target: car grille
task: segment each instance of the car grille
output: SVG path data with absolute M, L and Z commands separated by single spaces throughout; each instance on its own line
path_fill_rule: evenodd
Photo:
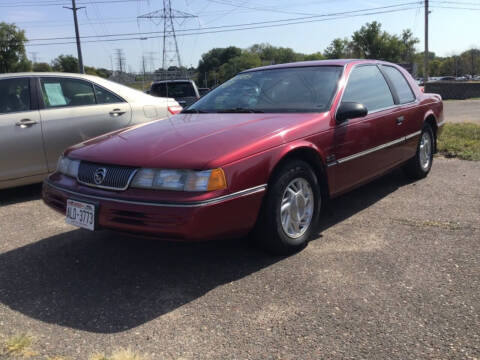
M 80 164 L 77 178 L 78 182 L 89 186 L 114 190 L 123 190 L 127 189 L 133 177 L 137 171 L 137 168 L 121 166 L 116 166 L 86 162 L 82 161 Z

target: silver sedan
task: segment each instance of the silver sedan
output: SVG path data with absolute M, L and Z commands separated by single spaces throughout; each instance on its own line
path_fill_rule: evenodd
M 93 137 L 132 125 L 168 117 L 180 111 L 181 107 L 174 99 L 154 97 L 128 87 L 94 76 L 77 74 L 55 73 L 17 73 L 0 75 L 0 189 L 40 182 L 49 173 L 55 170 L 58 158 L 65 148 Z

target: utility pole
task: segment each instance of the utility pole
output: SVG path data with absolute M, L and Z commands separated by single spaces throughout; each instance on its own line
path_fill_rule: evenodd
M 75 0 L 72 0 L 72 8 L 64 6 L 64 8 L 72 10 L 74 19 L 74 23 L 76 36 L 76 40 L 78 57 L 78 71 L 83 74 L 85 73 L 84 69 L 82 53 L 81 48 L 80 38 L 78 24 L 77 15 L 77 11 L 86 7 L 76 7 L 76 5 Z
M 142 65 L 143 75 L 142 86 L 142 90 L 145 90 L 145 62 L 146 58 L 145 60 L 145 55 L 142 55 Z
M 37 63 L 37 56 L 38 52 L 30 52 L 32 59 L 33 64 Z
M 425 6 L 425 39 L 424 60 L 424 83 L 428 82 L 429 74 L 429 63 L 428 65 L 429 59 L 428 36 L 428 32 L 429 24 L 428 26 L 429 14 L 429 0 L 424 0 Z

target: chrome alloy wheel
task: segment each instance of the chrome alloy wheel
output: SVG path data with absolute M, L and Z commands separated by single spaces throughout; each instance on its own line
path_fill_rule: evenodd
M 423 170 L 427 170 L 429 168 L 431 159 L 432 148 L 432 144 L 431 137 L 429 133 L 425 131 L 422 135 L 420 143 L 419 154 L 419 156 L 420 164 Z
M 311 187 L 308 181 L 303 178 L 295 178 L 287 186 L 283 194 L 280 211 L 281 221 L 283 232 L 291 238 L 298 238 L 304 234 L 310 226 L 314 210 L 314 195 Z

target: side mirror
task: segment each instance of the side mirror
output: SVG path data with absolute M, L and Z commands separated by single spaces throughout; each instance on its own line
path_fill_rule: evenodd
M 367 116 L 368 112 L 367 108 L 363 104 L 355 102 L 342 102 L 339 106 L 336 113 L 336 122 L 341 123 L 347 120 Z

